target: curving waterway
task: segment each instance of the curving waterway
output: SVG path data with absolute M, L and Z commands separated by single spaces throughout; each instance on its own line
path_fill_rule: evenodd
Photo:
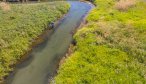
M 42 43 L 35 47 L 29 55 L 29 59 L 28 59 L 21 63 L 17 65 L 15 70 L 14 71 L 6 80 L 6 84 L 48 84 L 49 82 L 49 80 L 48 79 L 52 77 L 56 72 L 59 62 L 64 55 L 65 57 L 65 53 L 66 53 L 73 38 L 72 39 L 72 34 L 71 32 L 75 30 L 80 24 L 83 20 L 83 16 L 84 18 L 92 7 L 93 6 L 87 3 L 76 1 L 69 1 L 69 2 L 71 5 L 71 7 L 68 13 L 64 18 L 59 25 L 51 35 L 51 36 L 46 37 L 46 40 Z

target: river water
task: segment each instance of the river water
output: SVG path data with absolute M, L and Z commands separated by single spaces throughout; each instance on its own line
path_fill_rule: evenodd
M 49 83 L 48 79 L 54 75 L 58 66 L 59 62 L 64 55 L 65 57 L 65 53 L 66 53 L 73 38 L 71 32 L 75 30 L 78 25 L 83 21 L 83 17 L 87 14 L 92 7 L 91 5 L 83 2 L 75 1 L 69 1 L 69 2 L 71 5 L 71 7 L 68 13 L 61 22 L 61 24 L 55 28 L 55 29 L 51 36 L 46 37 L 46 40 L 42 43 L 36 47 L 35 47 L 29 55 L 29 59 L 28 59 L 21 63 L 17 65 L 15 70 L 14 71 L 6 80 L 6 84 L 47 84 Z

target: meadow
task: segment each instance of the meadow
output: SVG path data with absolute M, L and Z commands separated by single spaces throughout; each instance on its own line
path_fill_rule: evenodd
M 12 68 L 11 66 L 16 64 L 22 57 L 27 51 L 29 51 L 32 44 L 39 35 L 43 33 L 42 32 L 48 28 L 48 24 L 51 22 L 55 22 L 56 21 L 63 16 L 67 12 L 69 8 L 69 4 L 67 2 L 63 1 L 55 1 L 53 2 L 49 2 L 33 3 L 13 4 L 9 3 L 9 4 L 4 3 L 0 3 L 0 81 L 6 76 L 10 73 L 9 72 L 13 70 L 13 66 Z
M 142 0 L 94 0 L 94 4 L 97 6 L 91 11 L 86 19 L 87 20 L 87 24 L 82 28 L 78 30 L 76 34 L 74 36 L 75 41 L 77 42 L 75 46 L 72 48 L 73 52 L 70 56 L 68 56 L 64 63 L 60 66 L 57 76 L 54 78 L 53 82 L 55 82 L 55 84 L 125 84 L 145 84 L 146 82 L 146 27 L 146 3 Z

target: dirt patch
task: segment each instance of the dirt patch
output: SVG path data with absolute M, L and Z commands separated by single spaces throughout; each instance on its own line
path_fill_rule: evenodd
M 11 10 L 11 8 L 9 4 L 4 2 L 0 2 L 0 9 L 4 10 L 2 11 L 7 11 Z
M 136 0 L 120 0 L 115 4 L 115 8 L 121 11 L 125 11 L 134 6 L 135 6 L 136 2 Z

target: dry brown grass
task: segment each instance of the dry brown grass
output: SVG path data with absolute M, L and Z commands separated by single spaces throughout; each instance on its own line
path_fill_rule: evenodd
M 2 9 L 4 11 L 9 11 L 11 9 L 9 4 L 5 3 L 6 2 L 1 2 L 0 5 L 0 9 Z
M 146 52 L 146 46 L 143 45 L 145 45 L 145 41 L 146 35 L 145 37 L 143 33 L 142 35 L 140 31 L 139 33 L 136 29 L 133 28 L 135 27 L 131 26 L 133 25 L 128 23 L 124 25 L 122 23 L 116 22 L 99 22 L 97 23 L 98 27 L 96 31 L 97 37 L 97 44 L 102 45 L 100 44 L 104 45 L 108 45 L 108 46 L 113 48 L 117 48 L 123 51 L 128 52 L 126 53 L 132 56 L 133 56 L 138 59 L 139 62 L 145 62 L 146 64 L 146 58 L 145 60 Z
M 119 0 L 115 5 L 116 9 L 120 10 L 121 11 L 125 11 L 129 9 L 131 7 L 135 6 L 136 2 L 136 0 Z

